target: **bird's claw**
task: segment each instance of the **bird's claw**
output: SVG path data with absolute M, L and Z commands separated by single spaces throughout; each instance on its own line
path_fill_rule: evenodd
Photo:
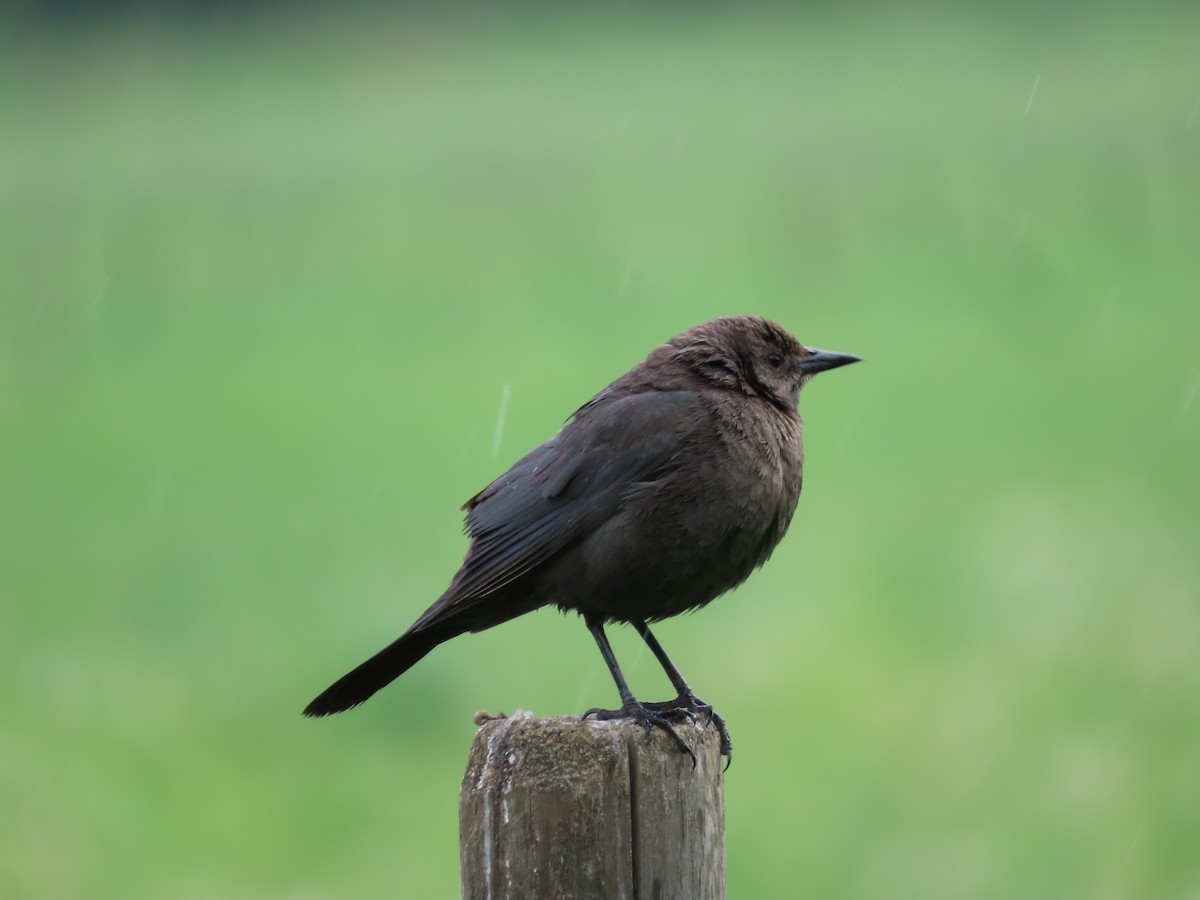
M 669 718 L 656 709 L 657 704 L 646 704 L 636 703 L 617 710 L 593 708 L 583 714 L 582 719 L 594 717 L 600 720 L 628 719 L 643 727 L 648 741 L 651 737 L 654 727 L 659 727 L 673 739 L 677 747 L 691 759 L 693 769 L 698 763 L 694 752 L 675 729 Z
M 724 719 L 714 711 L 712 706 L 693 696 L 679 696 L 672 700 L 647 703 L 643 705 L 648 709 L 658 713 L 669 714 L 674 713 L 695 724 L 698 716 L 705 718 L 705 725 L 712 724 L 716 727 L 720 741 L 720 753 L 726 760 L 725 768 L 727 771 L 732 759 L 732 744 Z

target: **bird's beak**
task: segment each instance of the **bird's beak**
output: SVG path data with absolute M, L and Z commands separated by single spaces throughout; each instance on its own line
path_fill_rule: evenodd
M 847 354 L 810 348 L 806 348 L 809 355 L 800 365 L 800 369 L 804 374 L 809 375 L 861 361 L 859 357 Z

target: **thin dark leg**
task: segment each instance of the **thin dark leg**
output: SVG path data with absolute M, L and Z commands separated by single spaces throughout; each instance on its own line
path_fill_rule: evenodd
M 632 706 L 638 703 L 628 686 L 603 629 L 603 623 L 599 620 L 587 615 L 585 622 L 589 630 L 594 638 L 616 684 L 623 706 Z
M 632 623 L 634 627 L 657 659 L 674 687 L 681 697 L 694 697 L 694 695 L 686 682 L 667 656 L 663 648 L 653 635 L 644 621 L 637 621 Z
M 637 700 L 630 690 L 620 669 L 603 628 L 603 621 L 597 617 L 585 615 L 585 623 L 594 638 L 616 684 L 622 703 L 621 710 L 591 709 L 584 713 L 583 718 L 594 716 L 601 720 L 628 718 L 641 725 L 649 738 L 655 725 L 664 730 L 673 738 L 677 746 L 691 758 L 694 768 L 696 764 L 695 754 L 674 728 L 670 721 L 658 711 L 648 708 Z
M 732 745 L 724 720 L 712 709 L 711 705 L 699 700 L 670 660 L 661 645 L 653 635 L 644 621 L 634 621 L 633 625 L 660 664 L 679 696 L 675 701 L 646 704 L 651 709 L 657 711 L 681 710 L 691 716 L 698 712 L 704 715 L 716 726 L 720 739 L 721 754 L 727 758 L 726 769 L 731 762 Z

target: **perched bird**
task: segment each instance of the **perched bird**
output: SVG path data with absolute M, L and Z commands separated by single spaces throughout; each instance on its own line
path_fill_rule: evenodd
M 722 754 L 731 757 L 731 743 L 723 720 L 694 694 L 646 625 L 702 606 L 739 584 L 767 560 L 790 524 L 802 486 L 802 424 L 797 409 L 799 391 L 816 373 L 859 361 L 855 356 L 807 348 L 779 325 L 756 316 L 718 318 L 695 326 L 667 342 L 577 410 L 556 435 L 530 452 L 464 505 L 470 545 L 462 565 L 444 593 L 400 638 L 335 682 L 306 707 L 305 716 L 322 716 L 353 708 L 398 677 L 438 645 L 465 632 L 478 632 L 549 604 L 581 614 L 616 683 L 621 709 L 590 709 L 585 716 L 631 719 L 645 728 L 664 728 L 684 752 L 692 753 L 672 725 L 671 718 L 704 716 L 719 729 Z M 603 629 L 614 621 L 633 625 L 661 665 L 679 696 L 660 703 L 641 703 L 631 694 Z

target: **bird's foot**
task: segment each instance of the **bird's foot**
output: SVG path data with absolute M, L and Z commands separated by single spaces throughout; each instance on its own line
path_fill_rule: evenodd
M 704 719 L 706 725 L 711 723 L 716 727 L 720 741 L 720 753 L 726 760 L 726 770 L 732 762 L 732 746 L 727 727 L 723 718 L 713 710 L 711 705 L 702 701 L 692 694 L 678 696 L 673 700 L 648 703 L 644 705 L 651 711 L 668 715 L 673 713 L 684 717 L 694 723 L 699 716 Z
M 628 704 L 617 710 L 593 708 L 583 714 L 582 719 L 592 717 L 601 720 L 629 719 L 644 728 L 648 740 L 652 734 L 654 727 L 660 728 L 672 738 L 679 749 L 690 757 L 693 767 L 696 768 L 697 760 L 693 751 L 675 729 L 670 719 L 655 708 L 658 704 L 641 704 L 635 700 L 632 704 Z

